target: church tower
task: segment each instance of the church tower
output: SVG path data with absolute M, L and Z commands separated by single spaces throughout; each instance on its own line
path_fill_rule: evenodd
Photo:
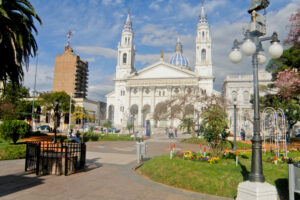
M 211 44 L 210 27 L 208 23 L 204 8 L 204 3 L 202 3 L 202 7 L 201 12 L 197 26 L 196 47 L 196 53 L 195 72 L 196 72 L 198 76 L 212 76 L 212 67 L 211 48 Z
M 129 75 L 133 72 L 135 71 L 134 65 L 135 55 L 135 46 L 133 46 L 133 41 L 134 35 L 132 27 L 132 23 L 130 19 L 130 14 L 129 11 L 125 22 L 123 28 L 122 33 L 121 40 L 118 45 L 118 60 L 116 72 L 116 79 L 122 79 Z

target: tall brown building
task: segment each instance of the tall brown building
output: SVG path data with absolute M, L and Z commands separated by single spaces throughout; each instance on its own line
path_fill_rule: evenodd
M 72 48 L 68 45 L 66 45 L 64 53 L 63 53 L 55 57 L 55 65 L 53 85 L 53 92 L 60 91 L 65 91 L 68 95 L 72 95 L 72 97 L 77 98 L 86 98 L 87 94 L 88 80 L 88 62 L 81 60 L 79 56 L 75 54 Z

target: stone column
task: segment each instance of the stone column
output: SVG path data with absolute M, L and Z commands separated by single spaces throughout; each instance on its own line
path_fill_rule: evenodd
M 130 113 L 131 115 L 130 111 L 131 103 L 131 87 L 126 87 L 126 91 L 128 95 L 128 99 L 127 104 L 126 106 L 128 107 L 124 109 L 124 113 L 126 113 L 129 115 L 125 117 L 127 117 L 127 121 L 126 124 L 128 124 L 128 120 L 131 120 Z
M 143 100 L 143 87 L 140 87 L 139 90 L 139 101 L 138 105 L 139 103 L 138 108 L 138 125 L 141 126 L 142 126 L 142 116 Z
M 153 116 L 155 111 L 155 90 L 156 88 L 154 87 L 149 88 L 151 89 L 151 95 L 152 93 L 151 99 L 152 97 L 151 102 L 151 108 L 150 112 L 152 117 L 151 118 L 150 122 L 152 127 L 155 127 L 156 125 L 156 123 L 154 119 L 153 120 Z

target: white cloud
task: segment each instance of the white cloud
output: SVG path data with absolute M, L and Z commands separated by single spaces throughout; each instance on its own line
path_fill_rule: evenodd
M 42 65 L 38 65 L 37 68 L 36 88 L 37 91 L 51 91 L 53 86 L 53 81 L 54 67 L 52 66 Z M 30 65 L 29 68 L 29 70 L 24 72 L 24 85 L 26 85 L 26 87 L 30 87 L 32 90 L 34 87 L 35 74 L 36 66 L 34 65 Z
M 117 50 L 116 50 L 109 48 L 100 47 L 84 46 L 75 46 L 74 49 L 76 49 L 78 52 L 83 53 L 90 55 L 98 55 L 103 56 L 107 58 L 111 58 L 116 59 L 117 57 Z
M 241 63 L 237 65 L 230 63 L 228 56 L 232 47 L 234 39 L 243 39 L 242 30 L 243 25 L 249 23 L 243 19 L 243 21 L 238 21 L 231 24 L 226 21 L 220 22 L 217 26 L 212 28 L 212 37 L 213 45 L 212 43 L 213 66 L 214 75 L 216 78 L 215 85 L 215 89 L 221 90 L 222 84 L 226 75 L 237 74 L 252 74 L 251 58 L 244 56 Z M 294 2 L 287 5 L 283 8 L 278 11 L 272 11 L 267 14 L 267 36 L 271 35 L 273 31 L 277 31 L 281 40 L 286 39 L 288 30 L 286 28 L 289 22 L 289 17 L 293 11 L 300 5 Z M 267 49 L 270 44 L 269 42 L 264 42 L 264 47 L 266 53 Z M 265 68 L 265 66 L 260 66 L 261 70 Z M 296 1 L 300 2 L 299 0 Z
M 177 34 L 176 31 L 175 27 L 169 26 L 171 27 L 166 27 L 165 25 L 147 24 L 140 29 L 140 33 L 144 35 L 141 41 L 142 44 L 144 45 L 153 46 L 157 46 L 170 45 L 175 44 Z
M 97 100 L 106 101 L 105 95 L 106 95 L 112 91 L 114 90 L 114 82 L 113 80 L 115 77 L 114 73 L 113 75 L 107 75 L 102 77 L 98 83 L 94 83 L 89 85 L 88 90 L 88 98 L 93 100 Z
M 95 62 L 96 58 L 95 60 L 95 57 L 90 57 L 85 60 L 88 61 L 90 63 Z
M 123 0 L 102 0 L 102 4 L 107 5 L 114 5 L 112 6 L 117 5 L 123 3 Z

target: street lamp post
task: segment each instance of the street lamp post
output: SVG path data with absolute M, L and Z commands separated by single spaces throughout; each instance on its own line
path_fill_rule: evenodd
M 263 64 L 266 62 L 266 58 L 263 53 L 262 42 L 270 40 L 272 45 L 269 48 L 269 53 L 271 57 L 275 59 L 280 57 L 283 52 L 283 48 L 279 43 L 278 36 L 275 31 L 271 37 L 260 37 L 266 34 L 265 17 L 261 15 L 257 14 L 257 11 L 264 9 L 268 6 L 269 2 L 267 0 L 261 1 L 256 0 L 252 0 L 249 11 L 251 18 L 250 24 L 246 25 L 244 28 L 244 34 L 245 38 L 244 41 L 240 42 L 236 40 L 234 41 L 233 50 L 229 56 L 230 60 L 234 63 L 238 63 L 242 60 L 242 55 L 239 49 L 240 44 L 243 52 L 247 56 L 252 56 L 253 74 L 254 98 L 254 132 L 252 140 L 252 148 L 251 171 L 249 177 L 249 182 L 264 183 L 265 179 L 263 174 L 262 161 L 262 139 L 260 133 L 259 99 L 258 71 L 258 64 Z M 249 191 L 249 183 L 246 181 L 244 185 L 239 186 L 237 199 L 244 199 L 247 195 L 247 188 Z M 253 190 L 254 195 L 261 197 L 255 199 L 263 199 L 260 192 L 263 190 Z M 271 189 L 273 193 L 271 194 L 274 199 L 277 194 L 276 190 Z M 273 188 L 266 183 L 266 188 Z M 256 184 L 254 188 L 261 187 Z
M 55 104 L 55 109 L 54 113 L 55 117 L 54 132 L 54 138 L 53 142 L 56 143 L 57 141 L 56 137 L 57 135 L 58 118 L 58 111 L 60 103 L 57 99 L 54 104 Z
M 234 142 L 233 151 L 236 151 L 236 144 L 237 146 L 236 142 L 237 128 L 237 120 L 236 111 L 237 103 L 235 99 L 234 101 Z

